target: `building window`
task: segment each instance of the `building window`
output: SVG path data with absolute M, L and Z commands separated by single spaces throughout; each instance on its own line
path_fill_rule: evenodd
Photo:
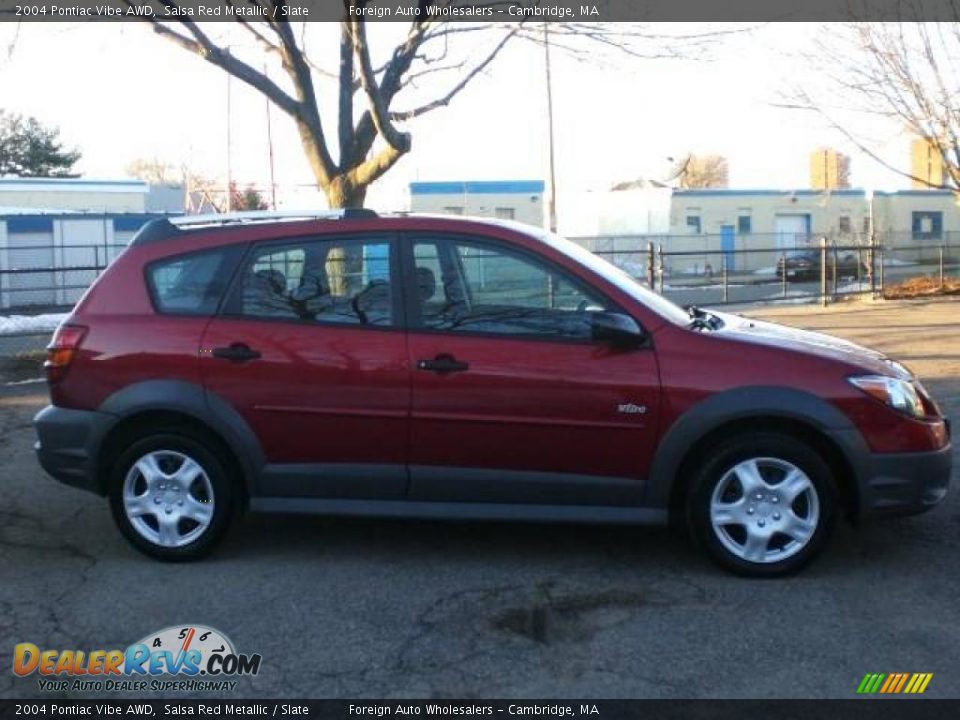
M 845 234 L 849 234 L 851 231 L 851 221 L 849 216 L 840 216 L 838 220 L 838 229 L 840 233 Z
M 942 232 L 942 212 L 936 211 L 914 211 L 912 214 L 912 233 L 914 239 L 937 239 L 941 238 Z
M 738 234 L 750 234 L 752 231 L 752 218 L 748 215 L 743 215 L 738 217 L 737 224 L 737 228 Z
M 442 209 L 444 213 L 454 215 L 464 215 L 464 206 L 446 206 Z
M 515 217 L 515 212 L 514 208 L 510 207 L 495 207 L 495 217 L 500 219 L 504 219 L 513 220 Z
M 688 231 L 694 234 L 701 234 L 701 220 L 700 216 L 694 215 L 688 215 L 686 218 L 686 224 Z

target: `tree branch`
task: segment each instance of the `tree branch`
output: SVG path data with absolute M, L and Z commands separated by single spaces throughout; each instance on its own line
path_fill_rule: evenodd
M 178 21 L 191 34 L 189 36 L 178 33 L 168 27 L 166 23 L 148 17 L 138 16 L 150 25 L 155 33 L 215 65 L 264 94 L 281 109 L 292 115 L 298 111 L 297 102 L 265 75 L 214 44 L 192 20 L 182 18 Z M 158 0 L 168 7 L 178 7 L 172 0 Z M 122 0 L 128 7 L 135 7 L 139 4 L 133 0 Z
M 430 102 L 410 110 L 390 113 L 391 119 L 398 121 L 407 121 L 417 117 L 437 108 L 447 106 L 452 100 L 459 93 L 481 72 L 487 67 L 506 45 L 518 32 L 521 25 L 517 25 L 500 40 L 490 53 L 443 96 Z
M 365 92 L 369 101 L 372 121 L 379 135 L 393 148 L 401 154 L 409 151 L 411 144 L 409 134 L 400 132 L 392 125 L 388 109 L 388 103 L 381 92 L 381 88 L 377 84 L 370 58 L 369 48 L 366 40 L 365 23 L 360 20 L 352 20 L 348 23 L 355 56 L 359 64 L 359 76 L 361 85 Z

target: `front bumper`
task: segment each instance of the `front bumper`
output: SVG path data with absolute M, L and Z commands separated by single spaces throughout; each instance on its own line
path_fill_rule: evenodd
M 927 511 L 943 500 L 947 493 L 953 466 L 953 447 L 948 443 L 944 448 L 930 452 L 885 454 L 873 453 L 870 458 L 870 470 L 866 481 L 861 486 L 861 517 L 867 518 L 912 515 Z
M 116 418 L 112 415 L 103 412 L 66 409 L 50 405 L 40 411 L 33 420 L 38 439 L 35 448 L 39 462 L 46 472 L 62 483 L 104 495 L 105 489 L 98 472 L 98 452 L 102 439 Z

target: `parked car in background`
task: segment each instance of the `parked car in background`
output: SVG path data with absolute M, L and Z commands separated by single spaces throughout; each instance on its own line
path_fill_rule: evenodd
M 835 338 L 722 313 L 676 307 L 597 256 L 556 236 L 519 223 L 408 215 L 384 216 L 360 209 L 316 217 L 281 217 L 269 213 L 153 221 L 95 282 L 53 337 L 46 364 L 52 403 L 35 418 L 38 459 L 51 476 L 108 497 L 119 530 L 138 550 L 165 561 L 195 558 L 214 548 L 241 509 L 345 515 L 641 524 L 673 522 L 686 528 L 713 559 L 734 572 L 765 577 L 795 571 L 821 551 L 835 522 L 923 512 L 944 499 L 951 470 L 949 426 L 934 401 L 911 371 L 878 353 Z
M 821 250 L 816 248 L 787 251 L 778 259 L 776 269 L 777 278 L 800 281 L 820 280 L 821 276 Z M 836 276 L 838 280 L 868 278 L 868 265 L 862 253 L 847 251 L 839 251 L 827 248 L 827 278 L 832 281 L 834 265 L 836 263 Z

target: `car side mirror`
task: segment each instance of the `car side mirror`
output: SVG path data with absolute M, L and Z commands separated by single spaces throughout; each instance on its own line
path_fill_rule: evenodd
M 641 347 L 647 342 L 647 336 L 645 332 L 633 318 L 625 314 L 616 312 L 601 311 L 591 313 L 591 323 L 592 339 L 597 342 L 605 343 L 619 348 L 630 349 Z

